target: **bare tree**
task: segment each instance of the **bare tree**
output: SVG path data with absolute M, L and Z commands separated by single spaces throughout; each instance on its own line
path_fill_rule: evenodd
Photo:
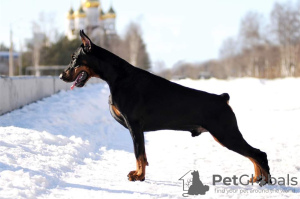
M 235 39 L 231 37 L 232 38 L 227 38 L 227 39 L 223 41 L 222 45 L 219 52 L 219 56 L 223 64 L 223 67 L 227 76 L 237 76 L 237 70 L 235 70 L 234 63 L 235 56 L 237 55 L 238 51 L 238 43 Z M 213 73 L 215 72 L 213 71 L 212 71 Z
M 37 23 L 33 23 L 33 41 L 32 39 L 33 45 L 33 51 L 32 55 L 33 60 L 33 64 L 35 68 L 35 76 L 40 76 L 39 66 L 40 60 L 40 53 L 43 42 L 43 38 L 41 32 L 40 27 Z
M 128 30 L 125 39 L 128 43 L 129 47 L 129 61 L 132 65 L 136 66 L 137 64 L 137 59 L 139 50 L 141 43 L 141 31 L 139 26 L 135 23 L 131 23 L 128 28 Z
M 240 26 L 240 30 L 239 35 L 241 42 L 243 51 L 247 51 L 247 55 L 246 53 L 243 58 L 245 59 L 246 66 L 245 71 L 247 76 L 250 76 L 259 77 L 260 68 L 264 67 L 263 65 L 259 65 L 259 63 L 263 63 L 261 54 L 261 46 L 265 45 L 264 44 L 263 42 L 264 40 L 261 35 L 262 21 L 262 15 L 256 12 L 248 12 L 241 21 Z
M 260 44 L 262 44 L 263 39 L 261 34 L 262 22 L 262 15 L 256 12 L 248 12 L 242 19 L 240 25 L 240 30 L 239 35 L 242 41 L 243 46 L 241 47 L 244 48 L 251 48 Z
M 273 8 L 271 15 L 271 25 L 280 46 L 281 60 L 281 76 L 292 76 L 295 74 L 295 70 L 297 63 L 297 59 L 299 52 L 299 46 L 300 36 L 299 32 L 300 26 L 299 11 L 297 6 L 296 8 L 289 2 L 285 3 L 276 3 Z
M 127 48 L 126 49 L 128 53 L 127 55 L 128 59 L 129 62 L 133 65 L 147 70 L 150 66 L 150 60 L 148 54 L 146 50 L 146 46 L 142 38 L 142 34 L 141 27 L 136 23 L 131 23 L 129 24 L 125 37 L 125 44 Z

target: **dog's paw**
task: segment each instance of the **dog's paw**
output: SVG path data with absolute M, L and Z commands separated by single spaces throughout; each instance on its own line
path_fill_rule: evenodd
M 144 181 L 145 179 L 145 175 L 143 173 L 139 174 L 138 173 L 137 171 L 132 171 L 126 176 L 128 176 L 128 180 L 131 181 Z
M 258 176 L 259 177 L 256 176 L 252 178 L 250 178 L 249 182 L 251 182 L 256 183 L 254 182 L 259 183 L 262 179 L 262 178 Z
M 134 171 L 130 171 L 127 176 L 128 177 L 129 177 L 137 173 L 137 171 L 135 169 Z

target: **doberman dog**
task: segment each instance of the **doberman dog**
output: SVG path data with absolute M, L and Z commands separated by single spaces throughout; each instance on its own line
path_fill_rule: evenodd
M 73 53 L 71 62 L 68 67 L 59 77 L 66 82 L 74 82 L 73 87 L 83 87 L 90 77 L 97 77 L 107 82 L 111 95 L 109 98 L 110 111 L 113 117 L 122 125 L 129 130 L 133 141 L 136 160 L 136 170 L 129 172 L 128 177 L 129 181 L 143 181 L 145 178 L 145 168 L 148 163 L 145 150 L 144 136 L 144 132 L 167 129 L 172 130 L 180 130 L 189 131 L 193 137 L 201 134 L 202 132 L 207 131 L 213 136 L 215 140 L 225 147 L 242 155 L 250 159 L 254 165 L 255 173 L 255 178 L 249 180 L 256 181 L 260 181 L 263 175 L 267 182 L 270 177 L 267 154 L 249 145 L 244 139 L 238 128 L 237 121 L 234 113 L 228 103 L 230 96 L 226 93 L 219 95 L 193 89 L 185 87 L 133 66 L 124 60 L 110 52 L 96 45 L 87 37 L 83 31 L 80 32 L 82 43 L 80 47 Z

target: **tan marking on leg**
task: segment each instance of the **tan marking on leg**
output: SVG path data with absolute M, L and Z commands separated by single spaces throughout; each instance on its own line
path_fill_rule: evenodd
M 131 181 L 135 181 L 138 180 L 143 181 L 145 178 L 146 171 L 146 167 L 148 164 L 146 156 L 146 153 L 145 155 L 141 155 L 136 161 L 136 171 L 131 171 L 128 175 L 129 178 L 127 178 Z
M 263 176 L 265 177 L 265 181 L 267 182 L 269 181 L 268 177 L 269 177 L 267 172 L 258 165 L 260 164 L 256 163 L 256 162 L 253 158 L 249 157 L 248 157 L 253 164 L 254 166 L 255 175 L 253 180 L 251 177 L 250 181 L 256 182 L 260 175 L 261 177 Z
M 149 162 L 148 164 L 147 159 L 146 152 L 144 157 L 146 162 L 146 166 L 149 166 Z

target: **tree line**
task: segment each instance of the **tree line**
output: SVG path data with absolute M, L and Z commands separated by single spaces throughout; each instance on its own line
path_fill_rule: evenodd
M 268 20 L 264 19 L 263 15 L 257 12 L 249 12 L 241 19 L 238 36 L 228 38 L 224 40 L 219 52 L 219 59 L 207 61 L 203 63 L 181 63 L 172 70 L 165 70 L 160 73 L 166 78 L 179 77 L 200 78 L 204 73 L 217 78 L 244 77 L 269 78 L 296 77 L 300 77 L 300 4 L 289 2 L 277 3 L 274 4 Z
M 22 64 L 24 68 L 28 66 L 33 66 L 37 65 L 41 67 L 45 66 L 62 65 L 68 65 L 70 61 L 72 53 L 81 45 L 81 40 L 78 32 L 78 37 L 73 40 L 69 40 L 65 35 L 58 36 L 54 42 L 50 42 L 46 32 L 42 32 L 39 28 L 38 31 L 33 31 L 33 38 L 27 41 L 26 48 L 25 52 L 23 52 L 22 60 Z M 118 35 L 108 35 L 104 34 L 100 40 L 95 40 L 94 43 L 106 49 L 111 51 L 135 66 L 148 70 L 150 67 L 150 59 L 146 47 L 146 45 L 142 37 L 142 32 L 140 26 L 133 22 L 128 25 L 127 29 L 123 38 Z

